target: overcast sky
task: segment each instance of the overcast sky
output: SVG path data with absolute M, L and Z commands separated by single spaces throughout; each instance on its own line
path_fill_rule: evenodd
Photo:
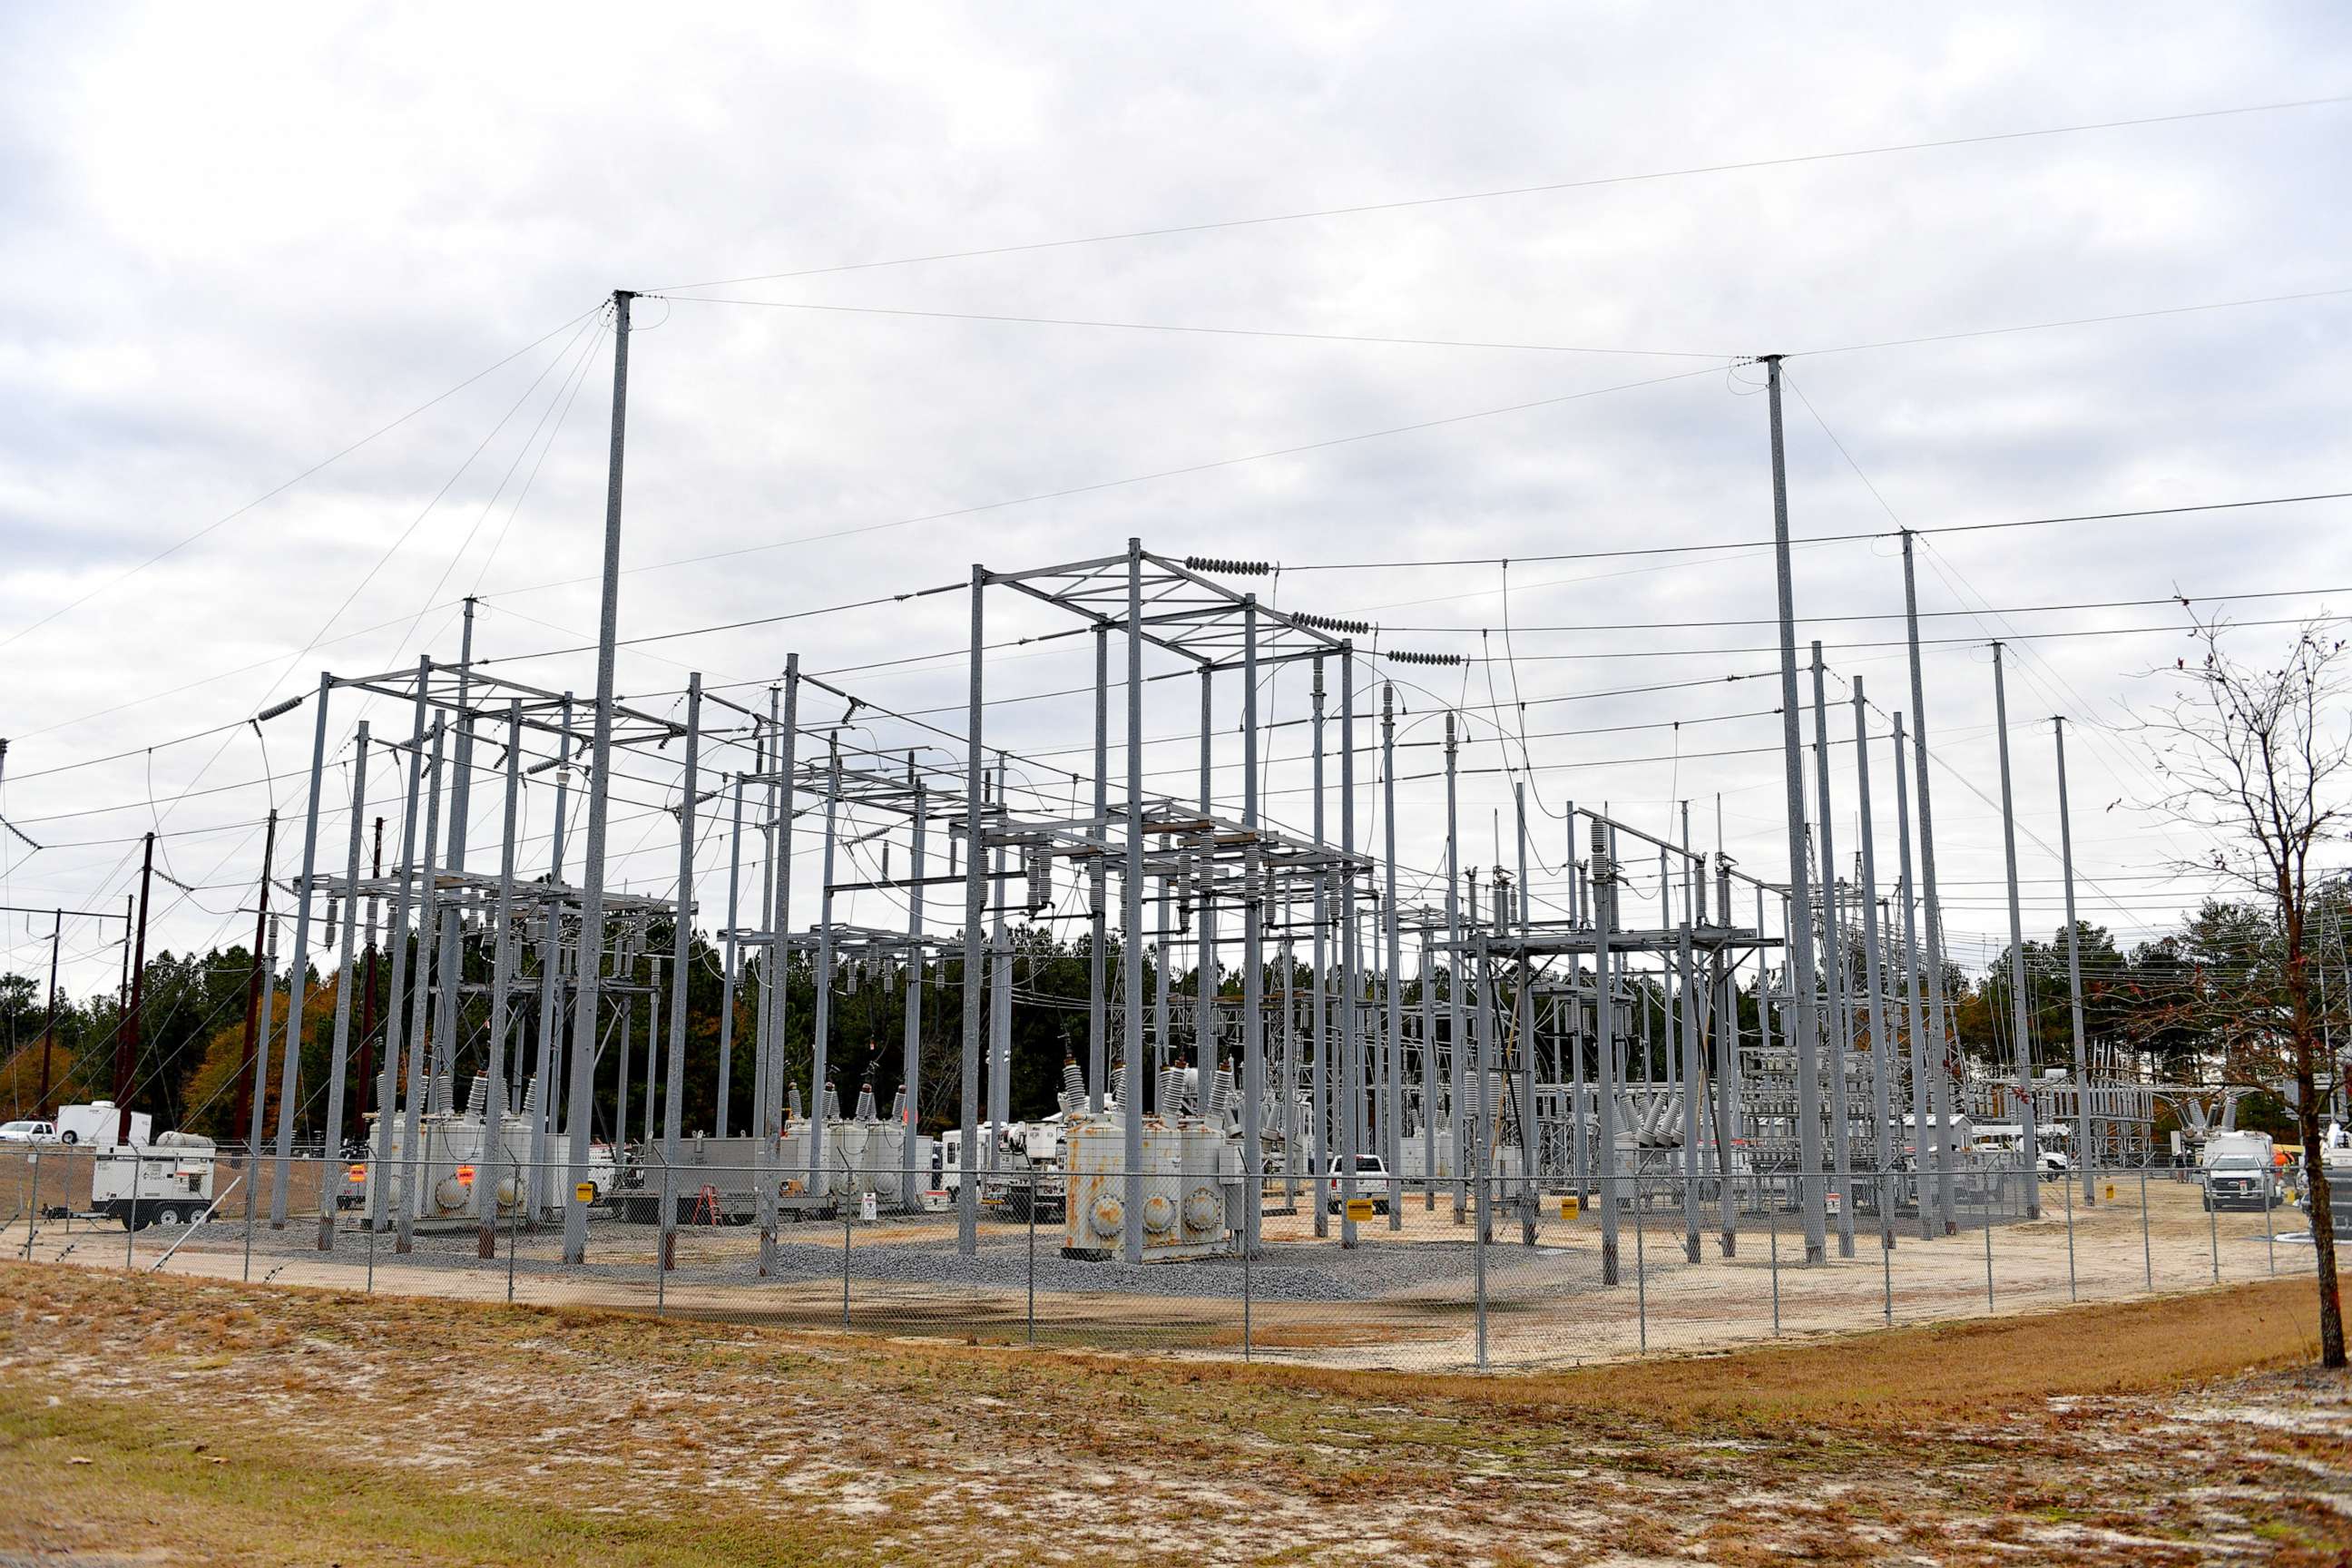
M 1381 647 L 1494 657 L 1462 672 L 1398 669 L 1405 742 L 1433 740 L 1446 703 L 1483 705 L 1465 717 L 1465 853 L 1491 864 L 1525 700 L 1541 891 L 1556 889 L 1567 799 L 1663 829 L 1687 798 L 1698 841 L 1769 879 L 1786 875 L 1774 681 L 1590 694 L 1775 670 L 1769 555 L 1577 556 L 1770 533 L 1762 353 L 1789 353 L 1790 510 L 1796 534 L 1870 532 L 2352 489 L 2351 294 L 1986 336 L 1947 335 L 2352 288 L 2344 178 L 2352 105 L 2309 107 L 1745 169 L 1713 166 L 2329 97 L 2352 89 L 2352 25 L 2332 5 L 1654 11 L 1484 7 L 843 7 L 654 18 L 641 9 L 16 7 L 0 16 L 0 639 L 1 814 L 43 848 L 0 847 L 0 902 L 119 910 L 150 827 L 163 839 L 151 950 L 246 940 L 266 808 L 292 813 L 278 865 L 296 858 L 311 710 L 210 735 L 318 679 L 457 654 L 457 601 L 477 591 L 486 657 L 576 647 L 594 628 L 613 347 L 599 304 L 614 287 L 645 290 L 633 339 L 622 628 L 630 637 L 773 616 L 1124 549 L 1317 563 L 1511 556 L 1517 565 L 1304 573 L 1245 583 L 1284 607 L 1379 622 Z M 1919 549 L 1940 864 L 1957 956 L 1977 964 L 2006 941 L 1989 638 L 2022 637 L 2009 684 L 2028 933 L 2060 923 L 2049 716 L 2067 713 L 2083 914 L 2132 942 L 2163 927 L 2208 885 L 2174 868 L 2200 847 L 2141 808 L 2158 794 L 2130 714 L 2159 699 L 2186 621 L 2177 604 L 2023 613 L 2028 607 L 2284 591 L 2217 607 L 2247 623 L 2352 608 L 2352 502 L 1930 537 Z M 668 712 L 688 668 L 758 704 L 786 656 L 901 712 L 961 703 L 965 679 L 960 647 L 968 603 L 951 595 L 626 649 L 620 687 Z M 1829 698 L 1911 708 L 1896 620 L 1902 581 L 1885 538 L 1798 551 L 1799 635 L 1829 643 Z M 1047 801 L 1086 761 L 1092 705 L 1082 697 L 1005 705 L 988 731 Z M 1442 859 L 1433 748 L 1399 761 L 1404 896 Z M 614 876 L 656 893 L 676 876 L 668 819 L 616 804 Z M 1083 686 L 1092 659 L 1081 637 L 991 659 L 992 697 Z M 1043 248 L 1036 243 L 1654 174 L 1664 177 Z M 64 944 L 76 990 L 111 984 L 119 928 L 79 923 Z M 515 679 L 590 691 L 593 660 L 576 654 L 507 665 Z M 1197 721 L 1190 682 L 1157 684 L 1146 732 L 1181 736 Z M 5 966 L 46 963 L 47 918 L 7 916 Z M 1893 882 L 1893 755 L 1874 746 L 1883 879 Z M 1857 847 L 1852 747 L 1834 752 L 1839 858 Z M 343 699 L 330 740 L 340 771 L 354 718 L 390 736 L 405 717 Z M 320 861 L 341 864 L 348 773 L 328 785 Z M 1153 747 L 1154 788 L 1190 793 L 1189 742 Z M 1303 772 L 1269 775 L 1271 815 L 1304 826 Z M 710 838 L 699 862 L 705 924 L 717 923 L 727 858 Z M 993 595 L 992 637 L 1067 625 Z M 1032 318 L 1012 321 L 772 308 L 782 304 Z M 1305 712 L 1296 671 L 1269 689 L 1275 717 Z M 646 761 L 632 798 L 657 803 L 668 757 Z M 905 917 L 872 896 L 836 912 L 879 924 Z M 496 784 L 477 787 L 477 842 L 495 830 Z M 2289 626 L 2246 626 L 2250 658 L 2284 644 Z M 905 746 L 924 734 L 878 721 L 859 740 Z M 370 815 L 392 808 L 389 767 L 371 771 Z

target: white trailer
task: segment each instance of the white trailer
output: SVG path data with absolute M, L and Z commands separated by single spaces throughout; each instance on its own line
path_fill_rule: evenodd
M 121 1109 L 110 1100 L 60 1107 L 57 1121 L 57 1142 L 68 1145 L 105 1146 L 117 1143 L 121 1121 Z M 130 1116 L 128 1142 L 134 1145 L 146 1145 L 152 1136 L 152 1119 L 149 1113 L 132 1111 Z
M 99 1148 L 93 1160 L 90 1212 L 134 1230 L 153 1224 L 173 1227 L 196 1221 L 210 1209 L 214 1197 L 215 1146 L 211 1140 L 194 1134 L 167 1131 L 152 1143 L 114 1143 Z

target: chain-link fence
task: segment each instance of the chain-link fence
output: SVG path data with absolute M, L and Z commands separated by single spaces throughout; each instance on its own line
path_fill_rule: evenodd
M 1272 1177 L 1259 1190 L 1226 1173 L 979 1171 L 970 1194 L 845 1163 L 831 1173 L 652 1157 L 596 1165 L 259 1157 L 226 1151 L 49 1147 L 0 1151 L 0 1239 L 20 1259 L 352 1290 L 446 1297 L 962 1341 L 1421 1369 L 1541 1366 L 2135 1296 L 2312 1270 L 2315 1261 L 2295 1171 L 2225 1191 L 2194 1170 L 2130 1168 L 2035 1178 L 2012 1166 L 1952 1173 L 1631 1173 L 1571 1186 L 1505 1178 L 1425 1183 L 1380 1176 L 1349 1184 Z

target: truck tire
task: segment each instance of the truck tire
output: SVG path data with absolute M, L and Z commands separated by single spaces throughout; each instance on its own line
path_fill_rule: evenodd
M 68 1129 L 61 1134 L 60 1142 L 67 1146 L 76 1145 L 79 1142 L 79 1136 L 78 1131 Z
M 156 1223 L 166 1227 L 176 1227 L 182 1223 L 182 1217 L 179 1209 L 171 1205 L 165 1205 L 156 1212 Z

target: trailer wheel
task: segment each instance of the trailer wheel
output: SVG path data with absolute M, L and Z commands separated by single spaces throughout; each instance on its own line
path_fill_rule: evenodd
M 60 1141 L 64 1144 L 69 1146 L 78 1144 L 79 1141 L 78 1131 L 68 1129 L 62 1133 Z
M 177 1208 L 166 1205 L 156 1212 L 156 1221 L 159 1225 L 169 1227 L 178 1226 L 181 1223 L 181 1214 Z

